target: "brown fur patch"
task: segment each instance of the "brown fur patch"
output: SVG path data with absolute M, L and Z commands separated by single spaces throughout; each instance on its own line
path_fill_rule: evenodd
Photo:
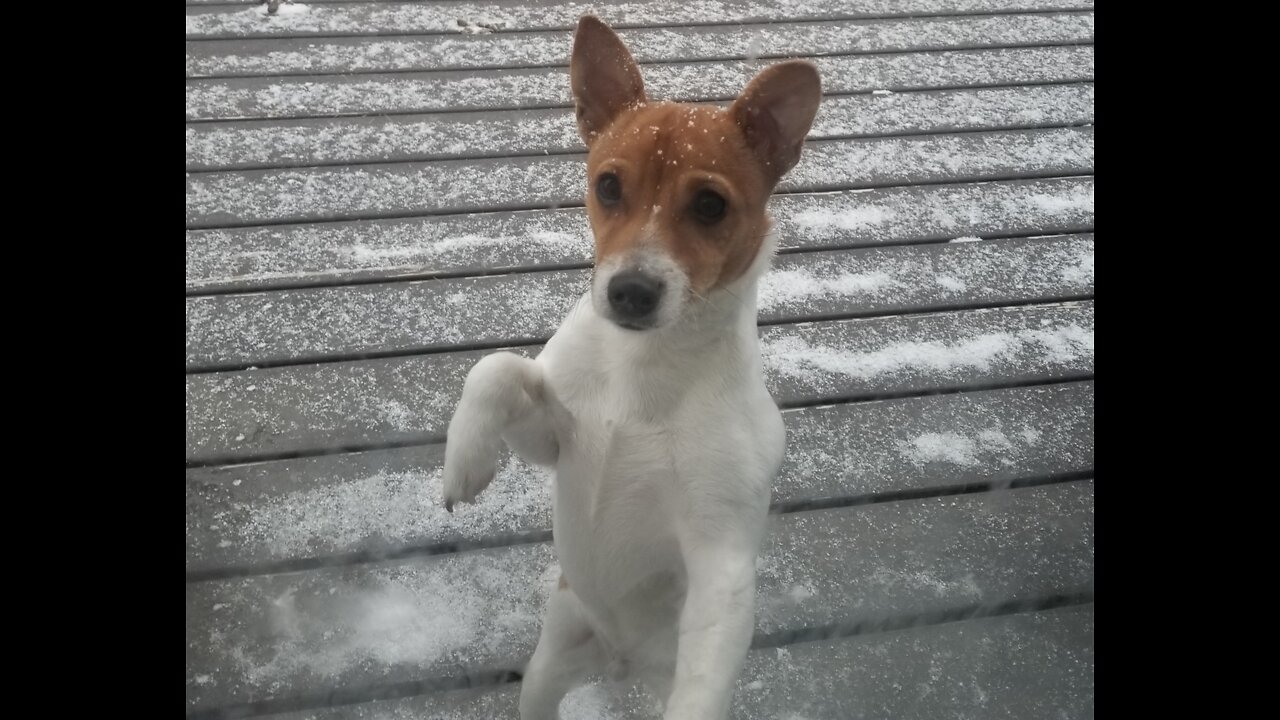
M 774 184 L 767 180 L 731 113 L 720 108 L 676 103 L 649 103 L 620 115 L 592 145 L 588 160 L 588 212 L 596 241 L 596 264 L 618 254 L 625 254 L 643 241 L 659 244 L 679 263 L 688 275 L 692 291 L 701 294 L 731 282 L 743 274 L 755 258 L 768 228 L 766 204 Z M 694 200 L 703 189 L 716 192 L 726 200 L 725 216 L 716 223 L 705 223 L 693 213 Z M 598 177 L 610 171 L 619 177 L 622 199 L 613 206 L 603 205 L 595 194 Z

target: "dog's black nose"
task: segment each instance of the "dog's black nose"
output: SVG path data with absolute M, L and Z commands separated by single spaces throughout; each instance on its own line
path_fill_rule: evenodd
M 651 277 L 638 271 L 626 271 L 616 274 L 610 281 L 608 287 L 608 297 L 611 308 L 620 320 L 640 320 L 652 314 L 658 305 L 664 285 L 662 281 Z

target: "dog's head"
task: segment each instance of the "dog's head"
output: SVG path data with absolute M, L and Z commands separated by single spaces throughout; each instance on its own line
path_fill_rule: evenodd
M 797 161 L 822 95 L 816 67 L 804 61 L 780 62 L 761 71 L 729 108 L 648 101 L 637 65 L 617 35 L 597 17 L 584 16 L 578 24 L 571 62 L 571 78 L 579 131 L 588 148 L 586 205 L 595 239 L 595 273 L 591 298 L 597 311 L 622 327 L 635 330 L 658 328 L 676 321 L 691 306 L 728 287 L 753 268 L 771 224 L 765 206 L 777 182 Z

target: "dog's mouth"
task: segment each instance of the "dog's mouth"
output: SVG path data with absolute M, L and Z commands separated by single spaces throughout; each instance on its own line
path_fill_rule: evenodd
M 655 326 L 651 325 L 640 324 L 628 321 L 614 319 L 614 322 L 617 326 L 630 331 L 641 332 L 652 329 Z

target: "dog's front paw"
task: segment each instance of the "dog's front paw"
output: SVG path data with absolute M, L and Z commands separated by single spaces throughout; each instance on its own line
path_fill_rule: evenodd
M 486 432 L 472 423 L 460 422 L 456 416 L 449 429 L 446 444 L 443 477 L 443 498 L 446 510 L 452 512 L 455 503 L 471 503 L 490 484 L 496 473 L 498 458 L 502 448 L 501 438 L 495 433 Z

